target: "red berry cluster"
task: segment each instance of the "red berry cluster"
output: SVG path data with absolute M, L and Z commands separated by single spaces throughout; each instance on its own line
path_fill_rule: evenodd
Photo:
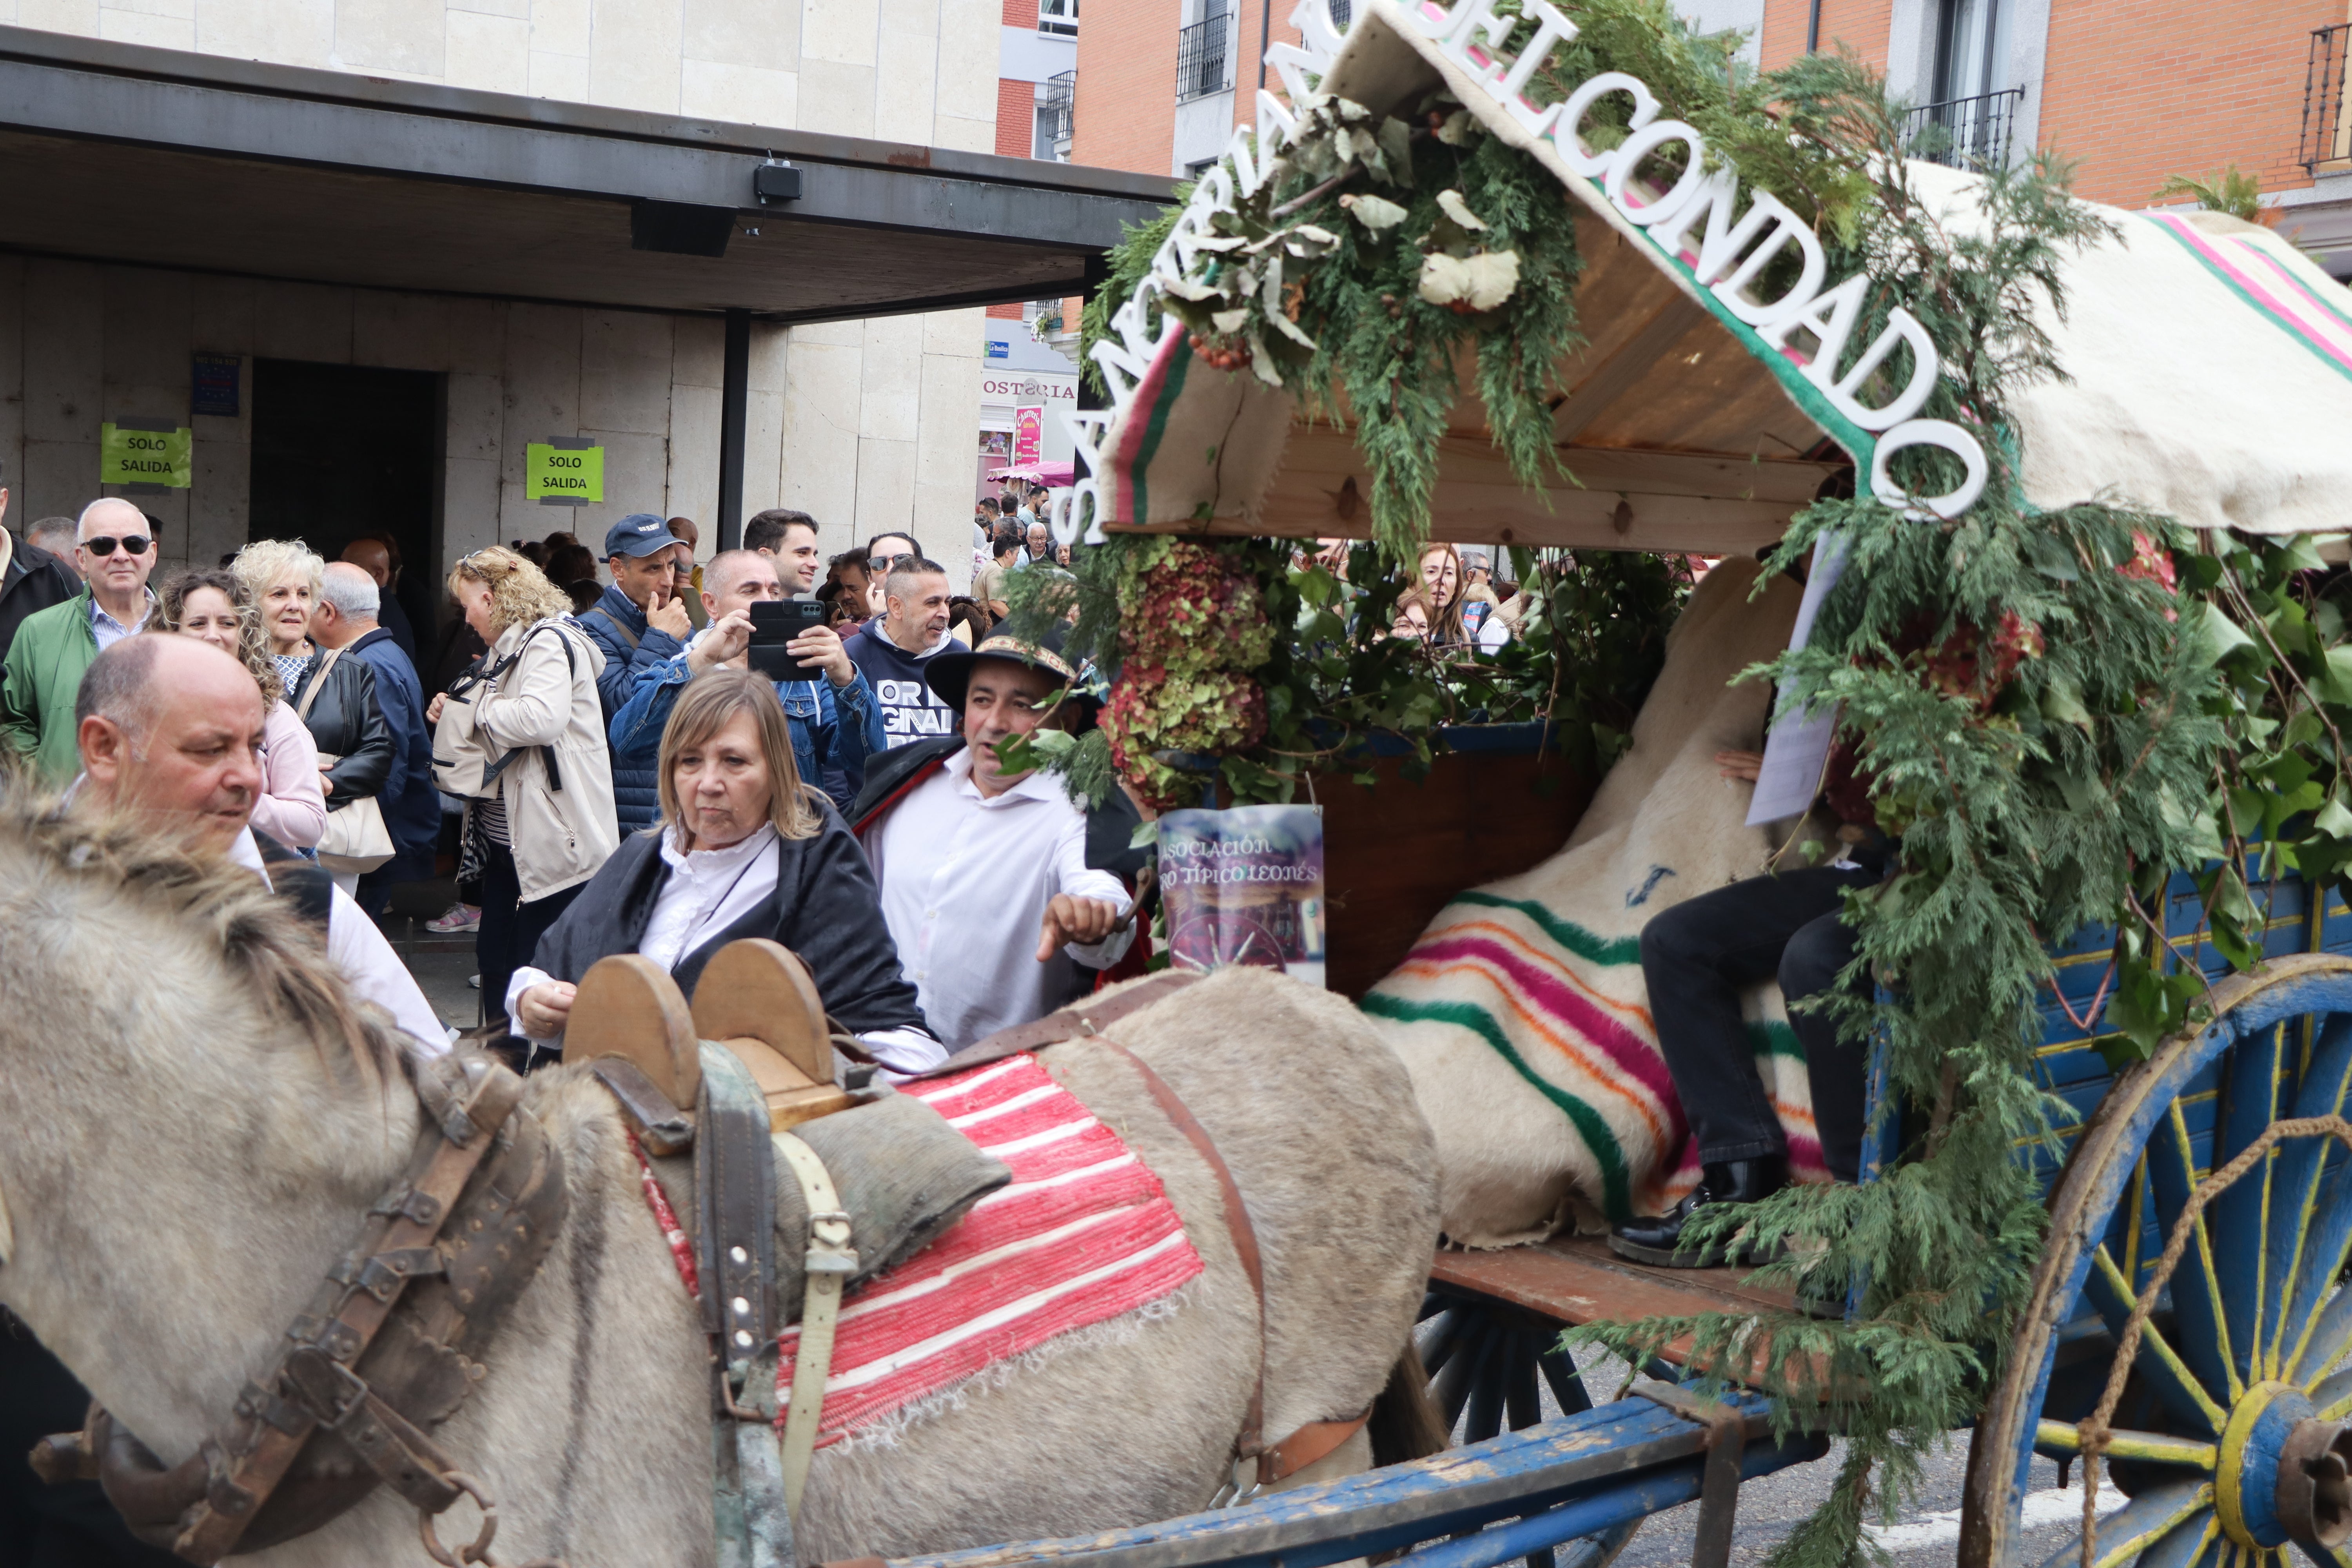
M 1196 331 L 1189 334 L 1190 344 L 1196 356 L 1214 368 L 1228 371 L 1235 371 L 1248 367 L 1252 360 L 1252 351 L 1246 342 L 1205 338 Z

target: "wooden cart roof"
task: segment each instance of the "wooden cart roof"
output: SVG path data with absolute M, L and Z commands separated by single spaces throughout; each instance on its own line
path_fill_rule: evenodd
M 1320 73 L 1324 89 L 1385 113 L 1444 84 L 1496 134 L 1547 163 L 1574 206 L 1583 270 L 1575 291 L 1584 343 L 1559 364 L 1553 437 L 1577 484 L 1527 489 L 1491 444 L 1469 376 L 1439 456 L 1431 531 L 1436 540 L 1721 553 L 1751 552 L 1773 542 L 1829 475 L 1853 460 L 1866 484 L 1878 437 L 1848 421 L 1804 378 L 1801 361 L 1767 345 L 1695 276 L 1689 257 L 1670 255 L 1488 88 L 1391 0 L 1360 0 L 1343 43 L 1310 0 L 1298 12 L 1305 49 L 1275 48 L 1268 63 Z M 2071 380 L 2035 385 L 2013 398 L 2029 499 L 2046 509 L 2102 496 L 2171 515 L 2190 525 L 2288 533 L 2352 530 L 2352 297 L 2276 235 L 2218 215 L 2103 211 L 2118 234 L 2069 260 L 2067 318 L 2044 320 Z M 1129 372 L 1112 375 L 1115 408 L 1077 429 L 1097 479 L 1087 481 L 1107 527 L 1221 534 L 1368 537 L 1370 477 L 1347 425 L 1305 420 L 1289 394 L 1196 359 L 1172 313 L 1151 342 L 1136 342 L 1136 313 L 1126 342 L 1097 346 Z M 1978 176 L 1916 162 L 1907 176 L 1955 231 L 1977 223 Z M 1421 8 L 1442 32 L 1440 7 Z M 1216 198 L 1206 180 L 1194 203 Z

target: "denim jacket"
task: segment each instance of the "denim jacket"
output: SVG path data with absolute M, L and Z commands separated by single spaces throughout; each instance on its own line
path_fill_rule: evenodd
M 777 683 L 776 689 L 787 716 L 795 761 L 803 782 L 823 790 L 845 813 L 862 786 L 867 757 L 887 750 L 879 708 L 862 672 L 847 687 L 835 688 L 828 678 Z M 650 770 L 656 766 L 661 737 L 678 694 L 691 677 L 688 653 L 681 652 L 643 670 L 609 727 L 615 765 Z

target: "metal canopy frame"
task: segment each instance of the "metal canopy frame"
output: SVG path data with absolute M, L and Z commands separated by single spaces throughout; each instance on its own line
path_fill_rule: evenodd
M 1081 292 L 1126 225 L 1150 220 L 1171 196 L 1165 177 L 390 80 L 0 26 L 0 251 L 259 279 L 726 318 L 719 541 L 731 544 L 739 524 L 750 321 L 797 324 L 1050 298 Z

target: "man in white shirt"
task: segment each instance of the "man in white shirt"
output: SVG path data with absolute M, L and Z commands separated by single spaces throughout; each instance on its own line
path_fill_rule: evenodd
M 951 649 L 929 661 L 931 689 L 962 717 L 963 738 L 933 743 L 914 767 L 871 775 L 858 830 L 880 887 L 883 913 L 903 970 L 937 1036 L 951 1051 L 1038 1017 L 1072 1000 L 1087 981 L 1079 971 L 1107 969 L 1123 957 L 1133 941 L 1132 900 L 1118 875 L 1088 862 L 1088 817 L 1051 773 L 1007 771 L 995 747 L 1048 723 L 1090 721 L 1093 700 L 1072 689 L 1076 677 L 1057 653 L 997 636 L 973 650 Z
M 70 797 L 77 809 L 125 811 L 162 829 L 186 835 L 200 852 L 223 855 L 278 889 L 289 872 L 316 871 L 274 845 L 257 843 L 248 821 L 259 790 L 264 711 L 255 679 L 240 662 L 194 637 L 154 635 L 126 638 L 100 653 L 84 675 L 76 705 L 77 740 L 83 770 Z M 359 999 L 377 1005 L 426 1054 L 446 1051 L 450 1035 L 384 938 L 352 899 L 328 882 L 317 900 L 326 911 L 327 956 Z

